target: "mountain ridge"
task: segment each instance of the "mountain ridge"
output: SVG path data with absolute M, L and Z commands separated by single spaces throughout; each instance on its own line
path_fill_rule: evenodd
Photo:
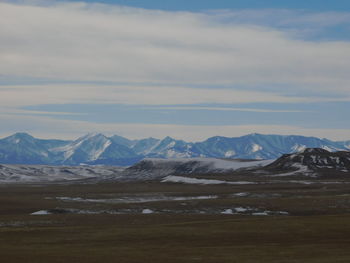
M 194 158 L 198 157 L 205 158 L 250 159 L 275 159 L 284 154 L 288 154 L 301 151 L 307 148 L 319 148 L 331 151 L 350 151 L 350 141 L 333 141 L 326 139 L 296 135 L 267 135 L 255 133 L 237 137 L 214 136 L 200 142 L 188 142 L 172 138 L 168 136 L 162 139 L 150 138 L 135 140 L 131 140 L 121 136 L 115 135 L 108 137 L 100 133 L 90 134 L 82 136 L 75 140 L 38 139 L 27 133 L 16 133 L 0 140 L 0 163 L 11 164 L 34 164 L 57 165 L 80 165 L 84 164 L 93 165 L 116 165 L 129 166 L 145 158 L 162 158 L 166 159 L 179 158 Z

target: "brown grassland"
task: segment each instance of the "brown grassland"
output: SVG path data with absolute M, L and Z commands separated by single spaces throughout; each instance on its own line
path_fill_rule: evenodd
M 348 184 L 317 184 L 305 185 L 299 184 L 225 185 L 188 185 L 145 182 L 140 183 L 69 184 L 53 185 L 1 185 L 0 193 L 0 262 L 10 263 L 15 262 L 78 262 L 116 262 L 121 263 L 148 262 L 161 263 L 184 262 L 317 262 L 350 262 L 350 196 Z M 254 216 L 250 215 L 226 215 L 218 213 L 199 214 L 190 212 L 142 214 L 138 213 L 120 214 L 71 214 L 29 215 L 34 212 L 42 209 L 67 208 L 99 210 L 137 209 L 148 208 L 153 210 L 172 209 L 179 211 L 185 207 L 189 212 L 206 208 L 221 209 L 239 207 L 255 207 L 263 210 L 280 211 L 288 211 L 289 215 Z M 111 198 L 125 194 L 130 195 L 151 194 L 156 195 L 219 195 L 217 199 L 177 201 L 165 201 L 125 204 L 77 202 L 62 202 L 54 197 Z M 239 197 L 233 194 L 247 191 L 251 195 Z

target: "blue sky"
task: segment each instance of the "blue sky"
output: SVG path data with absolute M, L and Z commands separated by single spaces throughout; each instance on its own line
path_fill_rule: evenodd
M 129 0 L 111 1 L 21 1 L 0 1 L 0 73 L 0 135 L 5 136 L 18 131 L 28 132 L 38 137 L 75 138 L 87 132 L 100 132 L 108 135 L 117 134 L 132 138 L 171 136 L 180 139 L 196 141 L 215 135 L 236 136 L 252 133 L 297 134 L 343 140 L 350 140 L 350 124 L 346 120 L 350 110 L 350 1 L 259 1 L 255 0 L 235 1 L 153 1 Z

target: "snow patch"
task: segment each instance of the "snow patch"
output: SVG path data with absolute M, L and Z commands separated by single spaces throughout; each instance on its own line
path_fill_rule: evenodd
M 243 181 L 238 181 L 234 182 L 228 181 L 219 180 L 209 179 L 202 179 L 192 178 L 180 176 L 172 176 L 172 175 L 164 178 L 161 182 L 165 183 L 167 182 L 176 183 L 195 184 L 199 184 L 208 185 L 213 184 L 211 185 L 226 184 L 238 185 L 253 184 L 257 184 L 253 182 Z
M 150 214 L 154 213 L 154 211 L 150 209 L 143 209 L 142 212 L 142 214 Z
M 90 160 L 92 161 L 97 160 L 100 156 L 112 143 L 110 140 L 107 140 L 102 146 L 100 149 L 97 149 L 91 153 L 91 158 Z
M 173 141 L 167 145 L 167 148 L 170 148 L 175 146 L 176 142 L 174 141 Z
M 265 212 L 257 212 L 251 214 L 254 216 L 268 216 L 269 215 L 268 212 L 264 211 Z
M 295 164 L 291 165 L 291 168 L 296 168 L 296 170 L 291 172 L 284 173 L 271 175 L 267 175 L 270 177 L 281 176 L 291 176 L 299 174 L 308 175 L 313 175 L 313 171 L 309 170 L 307 166 L 299 163 L 293 163 Z
M 330 152 L 333 152 L 335 150 L 327 146 L 322 146 L 322 149 L 326 150 Z
M 229 152 L 228 150 L 225 154 L 225 157 L 228 158 L 232 157 L 232 156 L 236 155 L 235 151 L 231 150 Z
M 233 196 L 240 197 L 245 197 L 249 195 L 251 193 L 245 192 L 239 192 L 241 193 L 237 193 L 233 194 Z
M 295 152 L 303 152 L 307 147 L 304 145 L 299 144 L 295 144 L 292 148 L 292 151 Z
M 55 199 L 66 202 L 74 202 L 97 203 L 107 203 L 111 204 L 122 203 L 146 203 L 150 202 L 169 201 L 179 201 L 198 200 L 202 200 L 215 199 L 219 197 L 217 195 L 199 196 L 147 196 L 143 195 L 141 196 L 122 196 L 118 198 L 104 199 L 86 199 L 79 197 L 56 197 Z
M 76 143 L 66 145 L 62 147 L 59 147 L 51 149 L 53 153 L 54 152 L 63 152 L 64 158 L 64 160 L 66 160 L 70 158 L 74 153 L 77 148 L 85 141 L 83 140 L 81 140 Z
M 252 151 L 253 153 L 259 151 L 263 149 L 263 147 L 257 144 L 253 144 L 252 147 L 251 153 Z
M 51 213 L 49 211 L 45 210 L 41 210 L 31 213 L 31 215 L 50 215 Z
M 249 209 L 247 208 L 241 207 L 238 207 L 234 208 L 235 211 L 239 213 L 247 212 Z
M 220 213 L 222 214 L 234 214 L 233 210 L 231 209 L 225 209 L 225 210 Z

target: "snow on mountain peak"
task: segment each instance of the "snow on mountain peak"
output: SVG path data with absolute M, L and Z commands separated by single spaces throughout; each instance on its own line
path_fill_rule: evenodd
M 349 151 L 350 147 L 350 141 L 344 141 L 338 142 L 325 139 L 319 139 L 314 137 L 270 135 L 254 134 L 231 138 L 218 136 L 209 138 L 201 142 L 187 142 L 169 137 L 165 137 L 163 140 L 148 138 L 150 139 L 132 140 L 118 136 L 107 137 L 102 134 L 96 133 L 89 133 L 73 141 L 53 140 L 49 140 L 37 139 L 28 134 L 22 133 L 18 133 L 0 140 L 0 161 L 4 163 L 61 164 L 78 165 L 82 163 L 97 164 L 109 164 L 114 165 L 118 164 L 127 165 L 131 165 L 145 157 L 170 158 L 189 158 L 198 157 L 221 158 L 260 159 L 274 159 L 284 154 L 304 151 L 306 147 L 311 148 L 321 148 L 331 151 Z
M 235 151 L 231 150 L 230 150 L 226 152 L 225 153 L 225 157 L 228 158 L 232 157 L 236 155 Z
M 88 161 L 92 161 L 97 160 L 104 151 L 110 146 L 112 142 L 108 138 L 101 134 L 95 133 L 90 133 L 81 137 L 76 140 L 64 146 L 52 149 L 53 152 L 62 152 L 64 156 L 64 160 L 67 160 L 73 156 L 77 151 L 79 149 L 84 152 L 88 155 Z M 85 144 L 86 149 L 81 149 Z
M 303 152 L 306 148 L 306 146 L 304 145 L 299 144 L 295 144 L 292 148 L 292 151 L 297 152 Z
M 112 143 L 110 140 L 106 140 L 102 146 L 103 147 L 97 148 L 93 151 L 91 151 L 90 156 L 91 156 L 90 160 L 93 161 L 98 159 L 101 155 Z
M 165 147 L 169 148 L 174 147 L 176 143 L 177 142 L 173 141 L 171 142 Z
M 253 144 L 252 146 L 252 150 L 250 150 L 254 153 L 263 149 L 262 146 L 261 146 L 257 144 Z

